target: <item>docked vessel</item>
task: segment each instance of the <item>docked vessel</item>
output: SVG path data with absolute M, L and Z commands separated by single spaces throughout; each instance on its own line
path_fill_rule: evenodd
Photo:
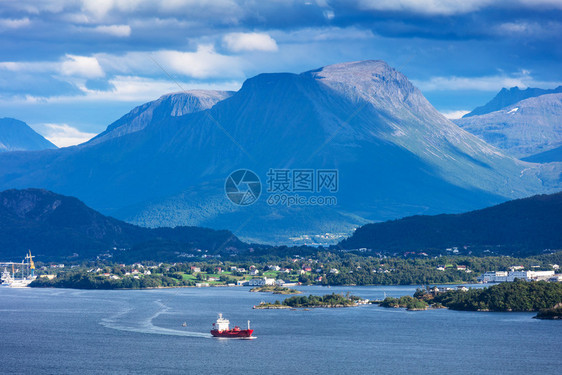
M 250 328 L 250 321 L 248 321 L 248 329 L 242 329 L 237 326 L 231 329 L 229 327 L 230 321 L 224 318 L 223 318 L 221 313 L 219 313 L 219 317 L 215 323 L 213 323 L 213 328 L 210 332 L 214 337 L 227 338 L 232 338 L 253 339 L 252 334 L 254 330 Z
M 36 279 L 36 276 L 34 275 L 35 267 L 33 260 L 34 256 L 32 256 L 30 250 L 25 259 L 25 260 L 20 263 L 8 262 L 1 262 L 0 265 L 4 267 L 1 277 L 1 282 L 0 286 L 4 287 L 19 288 L 23 288 L 28 286 L 32 281 Z M 7 267 L 11 265 L 11 271 L 10 273 Z M 19 270 L 17 272 L 15 267 Z

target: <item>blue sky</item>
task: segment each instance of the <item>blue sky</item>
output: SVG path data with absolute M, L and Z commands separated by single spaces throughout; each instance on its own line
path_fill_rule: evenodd
M 552 88 L 562 83 L 562 0 L 516 0 L 502 1 L 480 0 L 271 0 L 172 0 L 161 2 L 150 0 L 0 0 L 0 117 L 13 117 L 26 122 L 60 146 L 76 144 L 99 132 L 133 107 L 169 92 L 199 88 L 237 90 L 246 78 L 265 72 L 301 72 L 339 62 L 381 58 L 408 76 L 438 110 L 452 117 L 488 101 L 503 87 L 515 86 Z

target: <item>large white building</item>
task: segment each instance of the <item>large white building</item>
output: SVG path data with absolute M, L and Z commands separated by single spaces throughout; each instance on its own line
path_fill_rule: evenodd
M 517 279 L 528 281 L 537 280 L 547 280 L 555 275 L 552 269 L 551 271 L 498 271 L 486 272 L 477 278 L 478 282 L 488 283 L 511 282 Z
M 270 285 L 274 285 L 276 284 L 276 280 L 272 278 L 268 278 L 264 277 L 262 278 L 257 278 L 251 279 L 248 281 L 248 285 L 251 286 L 259 286 Z

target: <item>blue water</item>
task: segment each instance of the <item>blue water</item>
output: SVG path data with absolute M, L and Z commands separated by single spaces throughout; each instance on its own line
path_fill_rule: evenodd
M 136 291 L 85 291 L 50 289 L 17 289 L 1 288 L 0 293 L 0 372 L 8 374 L 179 374 L 374 374 L 559 374 L 562 367 L 561 345 L 562 322 L 533 320 L 533 313 L 484 313 L 438 310 L 410 312 L 400 309 L 387 309 L 372 305 L 344 309 L 278 310 L 253 310 L 251 306 L 263 301 L 273 301 L 285 297 L 259 293 L 250 293 L 247 288 L 192 288 Z M 349 291 L 364 298 L 379 299 L 385 294 L 393 296 L 411 295 L 416 287 L 300 287 L 305 293 L 320 294 Z M 224 340 L 212 338 L 208 332 L 218 312 L 222 312 L 232 323 L 245 327 L 248 318 L 258 338 L 254 340 Z

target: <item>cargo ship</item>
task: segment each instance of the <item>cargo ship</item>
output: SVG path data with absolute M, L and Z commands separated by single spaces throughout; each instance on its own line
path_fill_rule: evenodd
M 237 326 L 231 329 L 229 327 L 230 321 L 222 317 L 222 313 L 219 313 L 219 317 L 215 323 L 213 323 L 213 328 L 210 332 L 214 337 L 225 338 L 251 339 L 256 338 L 251 335 L 254 330 L 250 328 L 250 321 L 248 321 L 248 329 L 242 329 Z

